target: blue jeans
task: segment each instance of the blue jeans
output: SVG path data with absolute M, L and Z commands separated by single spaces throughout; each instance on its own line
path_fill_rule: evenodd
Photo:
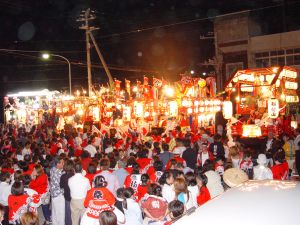
M 45 220 L 49 222 L 51 221 L 51 216 L 50 205 L 49 204 L 45 205 L 42 204 L 41 207 L 42 205 L 42 209 Z

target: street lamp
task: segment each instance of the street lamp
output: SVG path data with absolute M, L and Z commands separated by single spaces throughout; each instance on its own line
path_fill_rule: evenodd
M 51 54 L 45 53 L 43 55 L 42 53 L 42 58 L 47 60 L 48 59 L 52 56 L 55 57 L 61 58 L 65 60 L 65 62 L 66 60 L 68 64 L 69 76 L 69 94 L 71 97 L 72 93 L 71 78 L 71 64 L 69 60 L 65 57 L 60 55 L 55 54 Z

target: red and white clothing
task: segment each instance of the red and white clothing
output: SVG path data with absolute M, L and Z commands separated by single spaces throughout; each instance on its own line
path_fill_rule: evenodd
M 138 187 L 141 183 L 141 174 L 130 174 L 132 175 L 128 175 L 125 179 L 124 183 L 124 187 L 128 188 L 129 187 L 133 188 L 133 190 L 134 190 L 136 194 L 137 192 Z
M 178 162 L 183 164 L 185 168 L 186 166 L 186 162 L 183 158 L 176 156 L 172 158 L 173 159 L 174 159 Z M 166 166 L 166 170 L 169 170 L 171 166 L 171 161 L 172 160 L 170 159 L 167 164 Z
M 146 168 L 150 166 L 151 162 L 151 159 L 149 158 L 140 158 L 135 161 L 139 164 L 140 167 L 140 171 L 141 169 L 142 171 Z
M 29 195 L 25 194 L 19 196 L 11 195 L 8 196 L 9 216 L 9 223 L 16 224 L 16 222 L 18 222 L 23 214 L 28 211 L 36 212 L 37 207 L 39 206 L 40 200 L 39 195 L 35 195 L 31 197 Z
M 253 169 L 253 163 L 251 159 L 247 160 L 247 161 L 243 159 L 240 164 L 240 169 L 241 169 L 246 172 Z
M 212 153 L 208 151 L 206 153 L 202 152 L 199 153 L 197 157 L 197 165 L 199 165 L 203 166 L 206 160 L 209 159 L 213 161 L 214 159 L 214 157 Z
M 273 179 L 276 180 L 287 180 L 288 178 L 289 171 L 289 167 L 287 162 L 283 162 L 283 163 L 275 165 L 271 168 L 273 175 Z
M 146 209 L 151 216 L 153 218 L 158 219 L 163 217 L 167 214 L 166 213 L 168 206 L 168 202 L 162 197 L 157 196 L 153 195 L 146 195 L 141 201 L 141 207 L 142 209 Z
M 39 194 L 41 198 L 42 204 L 49 204 L 50 200 L 49 190 L 48 177 L 44 172 L 43 174 L 35 178 L 37 179 L 32 179 L 29 185 L 29 189 L 30 188 L 34 190 Z
M 215 172 L 216 172 L 221 176 L 225 175 L 224 174 L 224 170 L 225 172 L 224 167 L 224 166 L 217 163 L 215 165 Z
M 150 181 L 153 183 L 157 183 L 161 176 L 162 176 L 163 172 L 161 171 L 156 171 L 150 175 Z

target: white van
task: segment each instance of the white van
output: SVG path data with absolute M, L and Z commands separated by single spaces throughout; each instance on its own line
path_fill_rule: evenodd
M 286 181 L 266 180 L 262 181 L 250 180 L 236 187 L 229 189 L 224 193 L 208 202 L 202 206 L 198 207 L 193 213 L 184 216 L 172 224 L 177 225 L 234 225 L 300 225 L 300 183 L 296 181 Z

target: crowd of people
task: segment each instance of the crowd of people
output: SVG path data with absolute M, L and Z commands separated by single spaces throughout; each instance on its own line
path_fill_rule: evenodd
M 31 225 L 41 224 L 66 225 L 139 225 L 143 224 L 156 225 L 170 224 L 188 212 L 204 204 L 233 186 L 231 182 L 226 182 L 225 175 L 231 167 L 243 172 L 248 179 L 262 180 L 266 179 L 287 180 L 296 175 L 300 170 L 300 129 L 296 129 L 294 137 L 284 134 L 276 137 L 270 131 L 261 149 L 250 148 L 234 137 L 234 144 L 228 145 L 228 140 L 224 134 L 211 135 L 205 128 L 199 128 L 197 132 L 193 133 L 188 129 L 183 133 L 180 126 L 161 135 L 154 131 L 145 136 L 131 130 L 121 135 L 112 130 L 110 132 L 92 133 L 84 129 L 78 129 L 55 131 L 45 126 L 33 127 L 29 131 L 22 127 L 17 129 L 11 126 L 1 126 L 0 143 L 0 223 L 4 224 Z

